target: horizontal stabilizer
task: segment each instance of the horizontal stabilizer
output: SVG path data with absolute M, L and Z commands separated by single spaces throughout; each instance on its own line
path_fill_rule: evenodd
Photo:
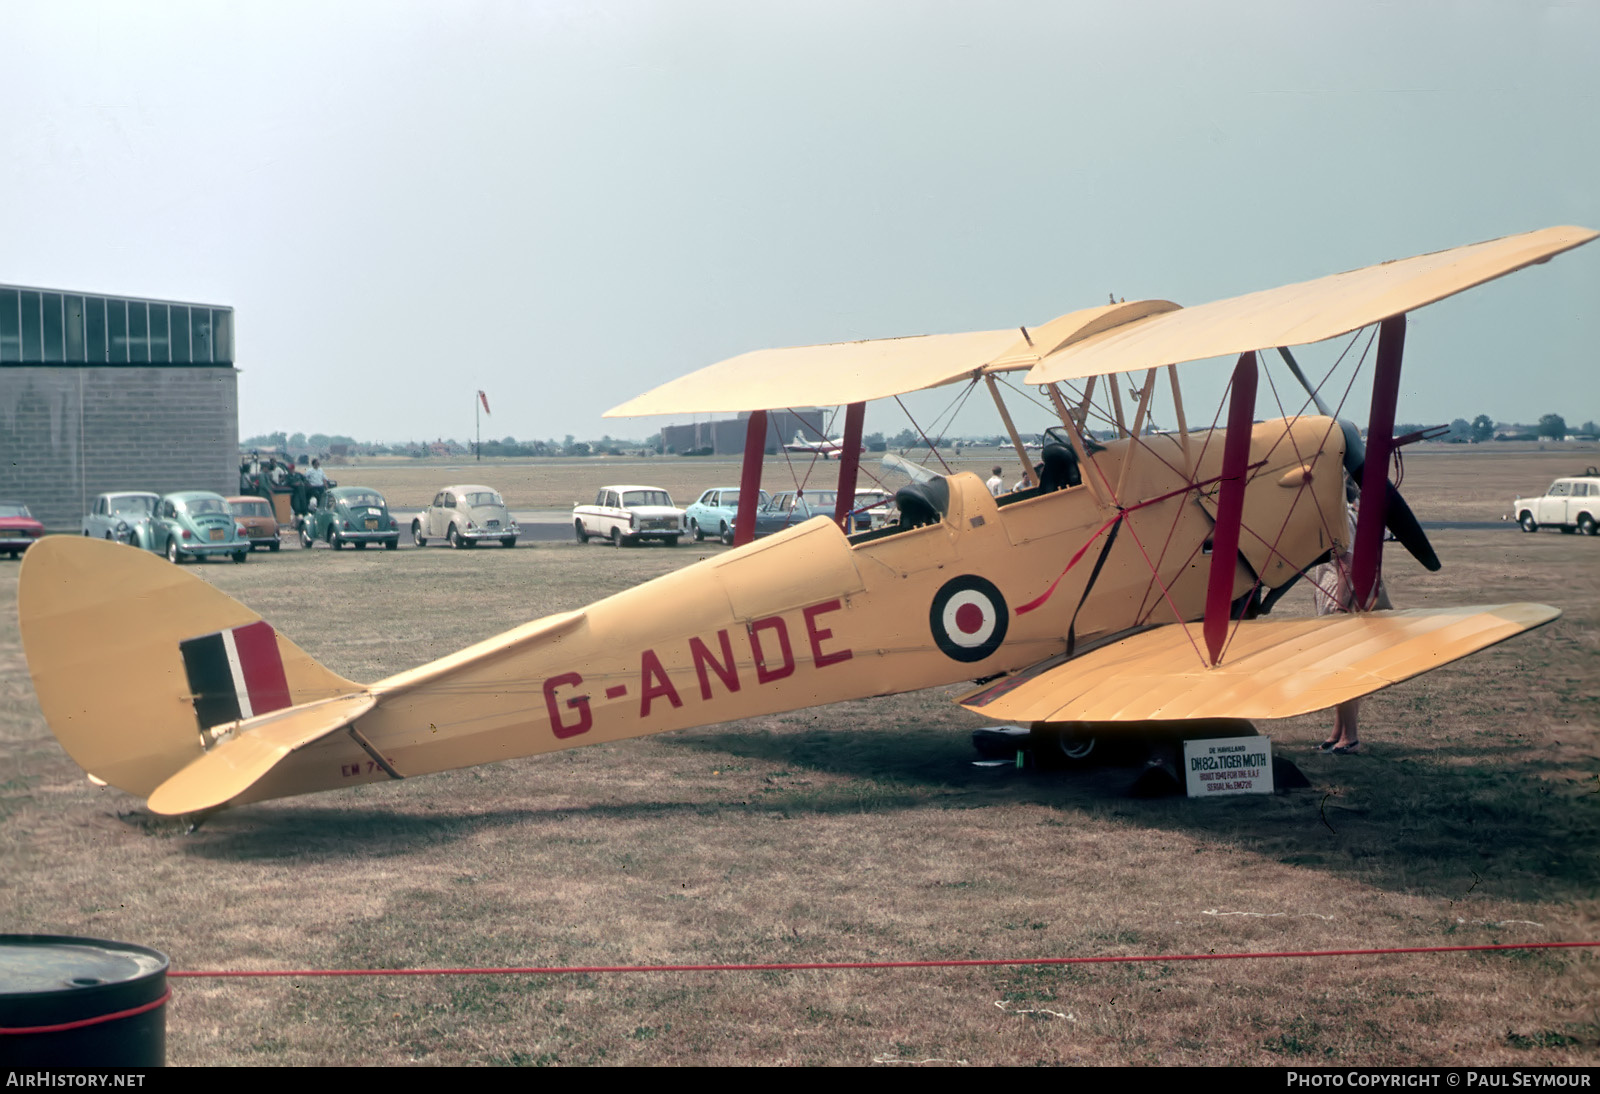
M 372 694 L 363 692 L 310 703 L 239 722 L 209 750 L 162 783 L 150 796 L 147 804 L 153 812 L 169 815 L 193 813 L 219 806 L 244 792 L 293 752 L 347 726 L 372 709 L 377 700 Z
M 1377 691 L 1559 618 L 1560 610 L 1541 604 L 1518 603 L 1439 610 L 1419 609 L 1238 623 L 1218 667 L 1206 667 L 1201 663 L 1198 626 L 1168 625 L 1146 630 L 1064 662 L 1050 662 L 992 684 L 957 700 L 967 709 L 996 720 L 1032 722 L 1183 720 L 1210 718 L 1278 719 L 1314 712 Z

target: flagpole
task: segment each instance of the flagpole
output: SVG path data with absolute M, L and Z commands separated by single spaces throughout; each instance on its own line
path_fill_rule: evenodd
M 480 411 L 481 393 L 476 393 L 474 398 L 476 445 L 475 443 L 476 460 L 481 462 L 481 416 Z

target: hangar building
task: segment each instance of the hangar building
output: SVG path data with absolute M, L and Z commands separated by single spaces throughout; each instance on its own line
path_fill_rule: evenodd
M 205 488 L 229 495 L 237 490 L 237 375 L 234 367 L 233 310 L 228 307 L 0 285 L 0 497 L 23 500 L 50 531 L 76 528 L 98 492 L 145 489 L 159 493 Z
M 742 455 L 749 413 L 740 413 L 736 418 L 665 427 L 662 431 L 662 443 L 666 450 L 681 453 L 710 447 L 715 455 Z M 768 412 L 765 452 L 772 455 L 799 435 L 811 441 L 821 440 L 824 421 L 823 413 L 816 409 L 774 410 Z

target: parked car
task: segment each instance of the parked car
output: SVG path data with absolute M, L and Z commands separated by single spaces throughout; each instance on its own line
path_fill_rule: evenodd
M 1543 526 L 1559 527 L 1563 533 L 1579 532 L 1592 536 L 1600 532 L 1600 469 L 1590 466 L 1580 475 L 1556 479 L 1541 497 L 1513 499 L 1513 511 L 1524 532 L 1533 533 Z
M 780 493 L 773 496 L 769 505 L 756 514 L 756 532 L 757 536 L 771 534 L 799 524 L 816 516 L 834 517 L 837 495 L 836 489 Z M 863 531 L 881 524 L 888 519 L 892 496 L 881 490 L 870 489 L 857 491 L 851 512 L 850 532 Z
M 91 512 L 84 517 L 82 524 L 82 535 L 90 537 L 133 543 L 133 525 L 150 518 L 161 498 L 154 492 L 105 492 L 98 496 Z
M 279 550 L 281 543 L 279 525 L 272 502 L 262 497 L 246 495 L 230 497 L 226 500 L 230 511 L 244 531 L 253 548 L 263 547 L 275 552 Z
M 0 549 L 13 559 L 33 545 L 43 533 L 43 524 L 32 517 L 26 504 L 18 500 L 0 500 Z
M 225 499 L 219 494 L 203 491 L 173 493 L 161 496 L 150 517 L 130 524 L 131 544 L 158 553 L 163 553 L 175 564 L 189 559 L 228 554 L 238 563 L 245 562 L 250 552 L 250 542 L 229 510 Z
M 490 487 L 479 485 L 448 486 L 438 492 L 432 502 L 413 520 L 412 533 L 417 546 L 425 546 L 430 539 L 442 538 L 458 549 L 472 547 L 485 540 L 496 540 L 506 547 L 515 547 L 520 529 L 511 516 L 501 495 Z
M 575 506 L 573 513 L 577 541 L 586 544 L 591 537 L 607 538 L 613 545 L 632 544 L 652 539 L 675 546 L 685 529 L 683 511 L 674 505 L 668 492 L 661 488 L 636 485 L 603 486 L 598 492 L 594 504 Z
M 342 549 L 348 542 L 363 550 L 370 543 L 381 543 L 386 549 L 393 550 L 399 546 L 398 522 L 389 514 L 384 496 L 375 489 L 357 486 L 344 486 L 326 490 L 323 504 L 316 506 L 299 518 L 298 528 L 302 546 L 308 548 L 318 541 L 325 541 L 331 549 Z
M 736 486 L 708 489 L 685 510 L 688 532 L 697 542 L 702 541 L 709 535 L 719 538 L 726 544 L 732 544 L 737 517 L 740 491 Z M 769 505 L 771 499 L 764 490 L 759 492 L 758 510 Z

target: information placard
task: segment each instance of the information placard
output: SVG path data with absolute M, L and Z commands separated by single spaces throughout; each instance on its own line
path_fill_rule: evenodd
M 1263 736 L 1187 740 L 1184 745 L 1184 764 L 1188 796 L 1197 798 L 1246 793 L 1269 794 L 1274 790 L 1270 738 Z

